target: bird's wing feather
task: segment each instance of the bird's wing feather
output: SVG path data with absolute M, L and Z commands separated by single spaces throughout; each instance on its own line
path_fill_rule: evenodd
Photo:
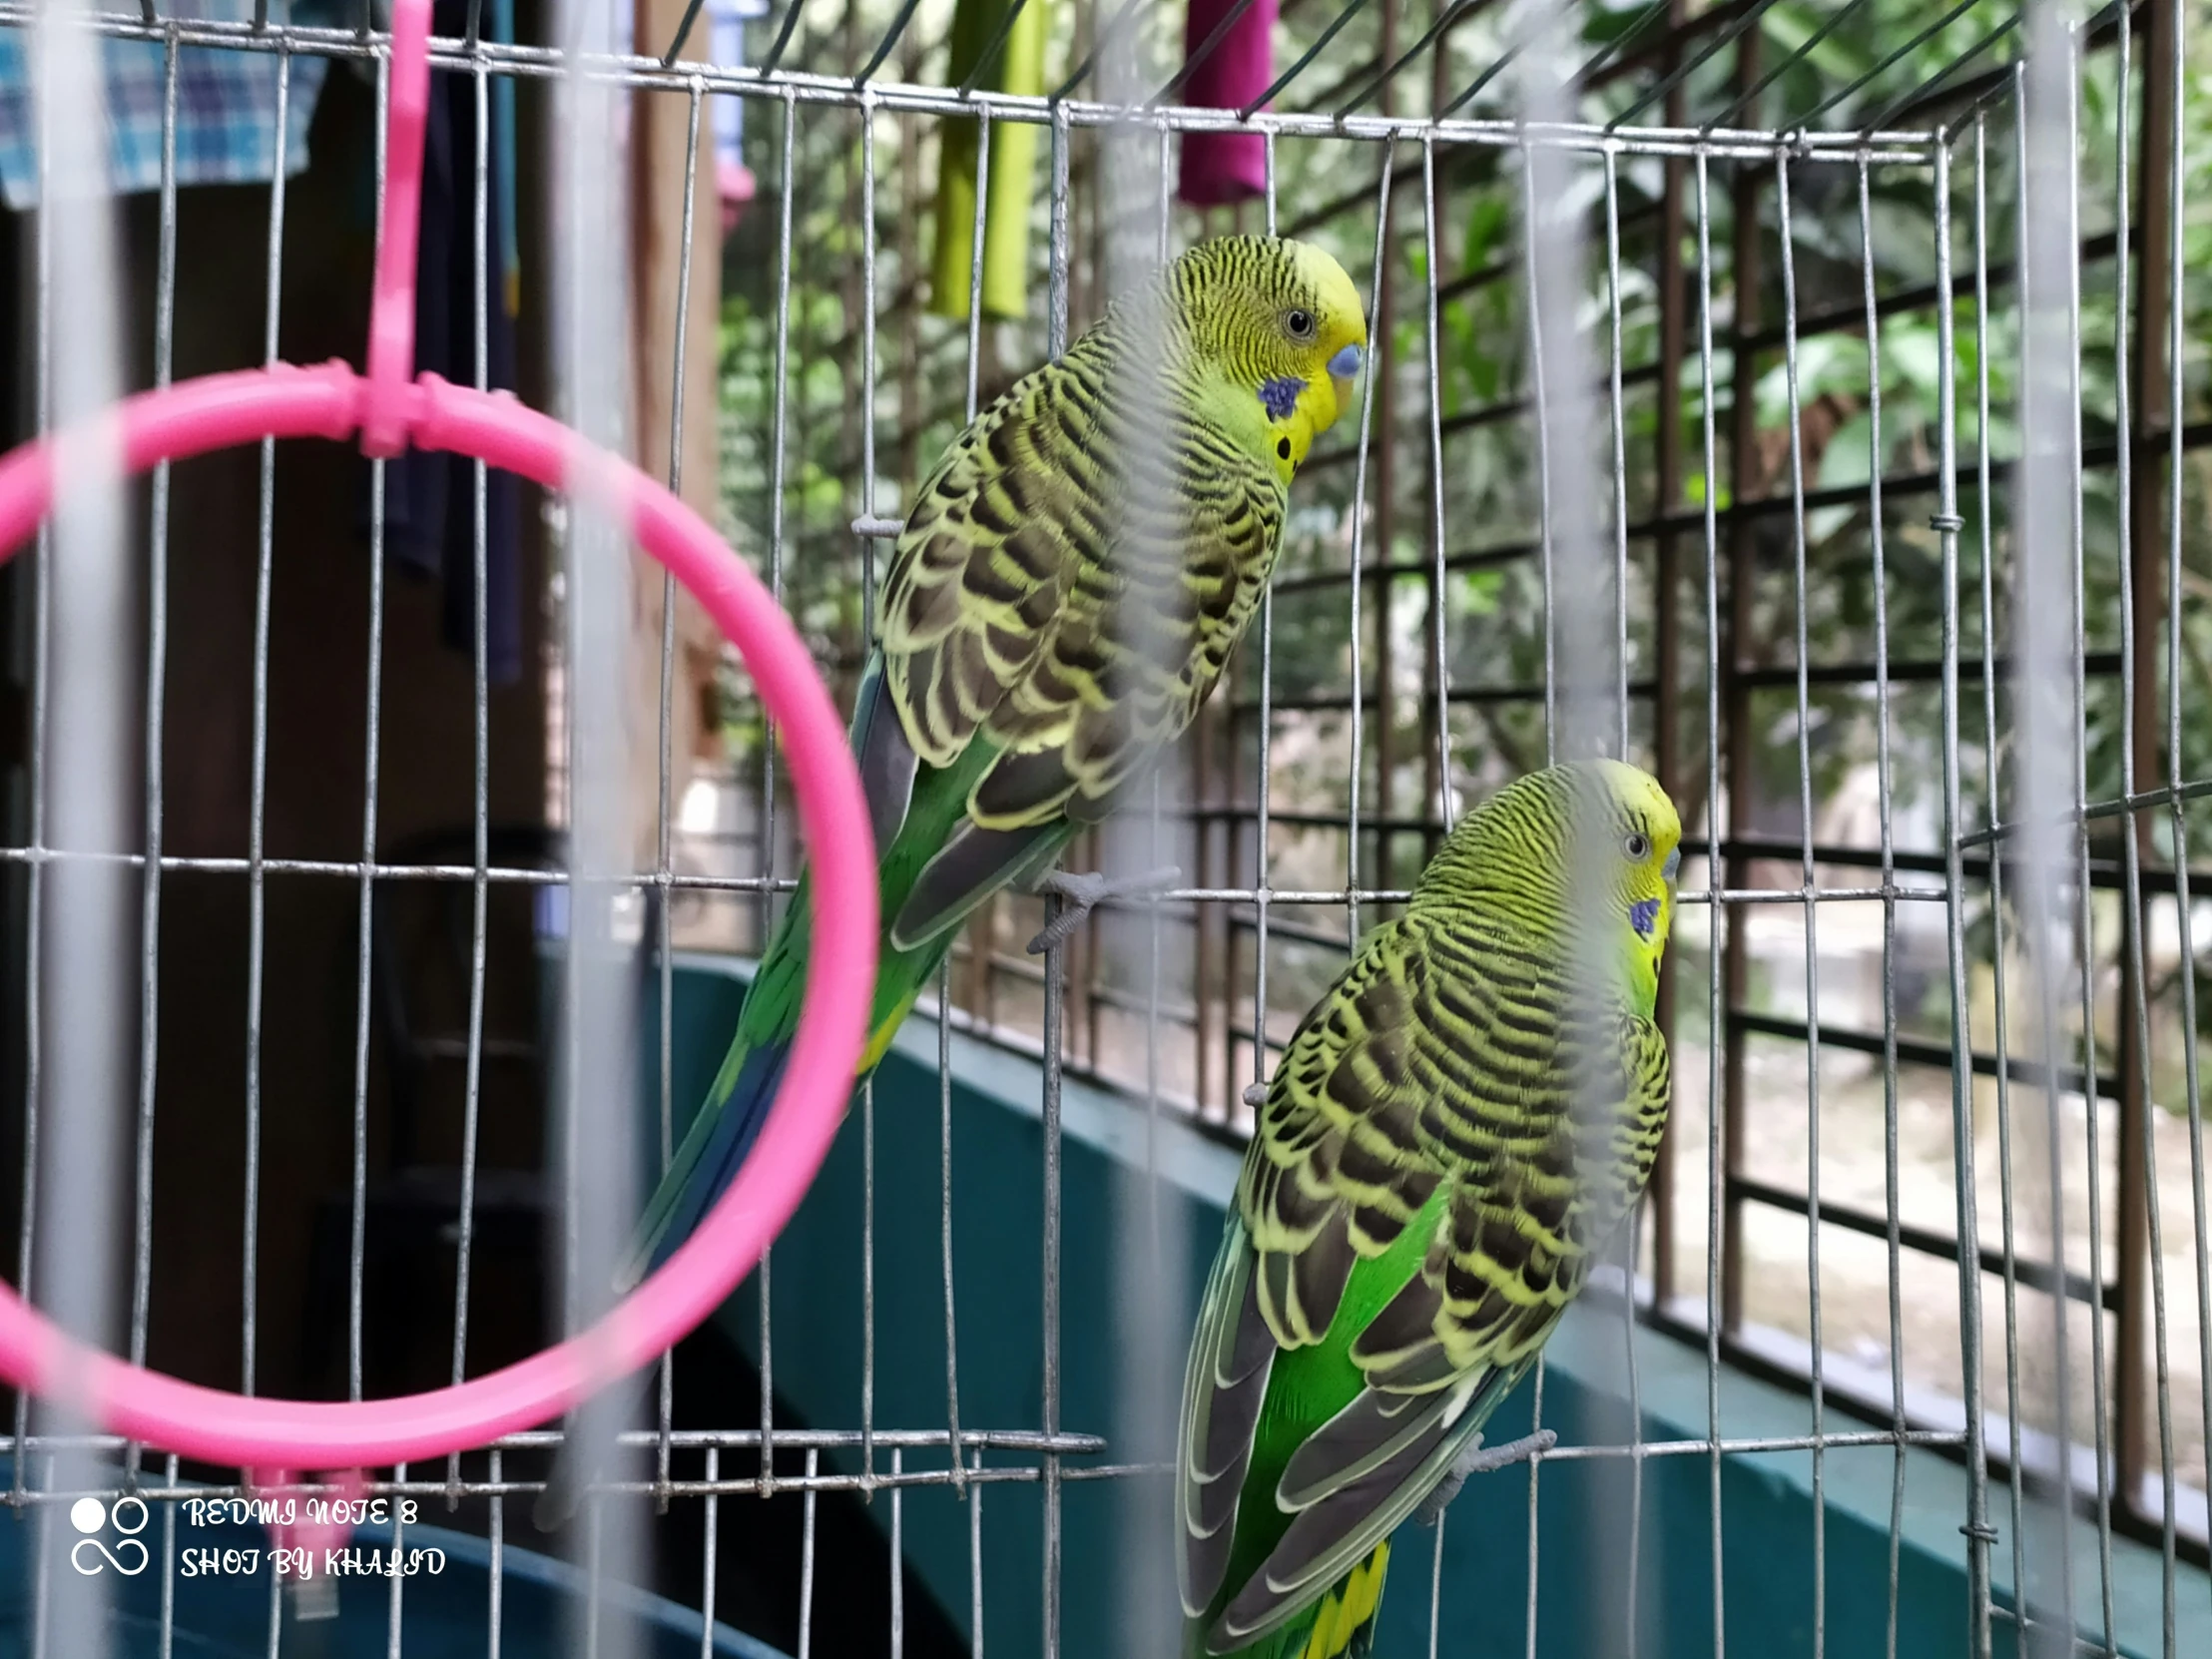
M 958 438 L 916 496 L 886 572 L 879 613 L 888 686 L 911 743 L 924 763 L 949 769 L 1016 686 L 1030 675 L 1053 632 L 1078 555 L 1091 433 L 1084 406 L 1053 392 L 1050 368 L 1028 375 L 989 408 Z
M 1321 1341 L 1334 1320 L 1354 1265 L 1389 1249 L 1429 1200 L 1445 1171 L 1421 1155 L 1418 1136 L 1419 1082 L 1413 1071 L 1412 1028 L 1402 922 L 1383 929 L 1308 1015 L 1276 1070 L 1241 1177 L 1238 1201 L 1254 1250 L 1263 1312 L 1279 1346 L 1298 1349 Z
M 1253 1437 L 1276 1350 L 1259 1312 L 1250 1271 L 1251 1257 L 1242 1246 L 1243 1224 L 1233 1213 L 1208 1283 L 1189 1360 L 1180 1427 L 1178 1503 L 1185 1548 L 1177 1555 L 1185 1615 L 1195 1618 L 1216 1597 L 1229 1563 L 1238 1499 L 1250 1461 Z
M 1486 1384 L 1463 1383 L 1419 1407 L 1420 1430 L 1386 1459 L 1298 1512 L 1278 1544 L 1216 1621 L 1211 1644 L 1216 1652 L 1248 1643 L 1288 1622 L 1389 1536 L 1445 1476 L 1492 1406 L 1518 1375 L 1493 1371 Z
M 1123 785 L 1186 727 L 1217 679 L 1263 588 L 1279 542 L 1286 497 L 1281 480 L 1244 441 L 1205 418 L 1207 405 L 1169 374 L 1145 379 L 1161 403 L 1140 447 L 1125 402 L 1134 385 L 1114 338 L 1101 330 L 1017 383 L 963 434 L 921 490 L 892 556 L 880 608 L 886 686 L 908 743 L 923 764 L 944 770 L 981 742 L 989 762 L 974 769 L 966 805 L 970 830 L 1007 833 L 1066 821 L 1095 824 L 1109 812 Z M 970 839 L 944 848 L 949 867 L 921 880 L 897 931 L 911 938 L 946 924 L 942 907 L 1029 858 L 1034 838 Z
M 1013 830 L 986 830 L 964 821 L 956 826 L 942 846 L 920 870 L 892 922 L 889 939 L 896 948 L 909 951 L 960 924 L 986 898 L 1000 889 L 1021 884 L 1049 869 L 1073 832 L 1064 822 L 1032 825 Z
M 1340 1310 L 1360 1321 L 1348 1352 L 1365 1385 L 1295 1446 L 1270 1497 L 1293 1518 L 1256 1569 L 1237 1587 L 1209 1635 L 1215 1649 L 1248 1641 L 1288 1622 L 1415 1509 L 1532 1361 L 1644 1183 L 1665 1112 L 1666 1049 L 1649 1021 L 1615 1011 L 1575 1010 L 1552 957 L 1414 910 L 1372 941 L 1299 1031 L 1276 1074 L 1239 1192 L 1261 1314 L 1282 1351 L 1342 1337 L 1329 1329 Z M 1383 1255 L 1416 1222 L 1425 1235 L 1404 1276 L 1353 1305 L 1345 1291 L 1358 1263 Z M 1590 1059 L 1588 1095 L 1577 1093 L 1574 1055 Z
M 889 848 L 904 821 L 912 798 L 918 758 L 904 731 L 884 683 L 883 660 L 879 652 L 872 657 L 856 698 L 851 728 L 851 741 L 867 806 L 874 845 L 879 858 Z

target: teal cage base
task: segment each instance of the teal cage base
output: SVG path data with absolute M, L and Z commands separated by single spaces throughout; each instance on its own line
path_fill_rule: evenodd
M 1126 1593 L 1121 1560 L 1140 1538 L 1165 1537 L 1170 1492 L 1161 1480 L 1080 1478 L 1085 1461 L 1119 1462 L 1141 1436 L 1117 1418 L 1116 1258 L 1129 1217 L 1148 1216 L 1145 1110 L 1070 1076 L 1062 1088 L 1061 1428 L 1107 1436 L 1105 1458 L 1070 1457 L 1062 1498 L 1060 1659 L 1114 1659 Z M 959 1405 L 962 1429 L 1039 1427 L 1042 1157 L 1038 1061 L 956 1032 L 950 1041 Z M 1815 1502 L 1810 1451 L 1731 1453 L 1721 1465 L 1726 1652 L 1778 1659 L 1888 1653 L 1890 1519 L 1897 1455 L 1889 1445 L 1831 1447 L 1825 1459 L 1826 1630 L 1814 1632 Z M 874 1081 L 874 1423 L 880 1428 L 943 1428 L 947 1404 L 940 1245 L 938 1031 L 924 1010 L 902 1030 Z M 864 1350 L 860 1213 L 867 1197 L 861 1113 L 854 1110 L 802 1209 L 775 1244 L 774 1378 L 780 1406 L 813 1428 L 847 1427 L 861 1420 Z M 1395 1659 L 1430 1653 L 1431 1578 L 1441 1569 L 1436 1653 L 1515 1656 L 1528 1650 L 1529 1472 L 1523 1467 L 1471 1480 L 1450 1513 L 1443 1538 L 1410 1523 L 1397 1534 L 1376 1652 Z M 1625 1541 L 1626 1459 L 1547 1462 L 1540 1473 L 1535 1651 L 1547 1659 L 1604 1659 L 1624 1651 L 1626 1573 L 1593 1555 L 1601 1540 Z M 1701 1450 L 1644 1459 L 1636 1652 L 1644 1659 L 1703 1659 L 1715 1652 L 1710 1457 Z M 1954 1659 L 1967 1650 L 1963 1467 L 1930 1448 L 1907 1450 L 1898 1565 L 1896 1659 Z M 1041 1647 L 1042 1494 L 1034 1478 L 983 1485 L 981 1580 L 988 1654 L 1035 1654 Z M 1543 1419 L 1569 1443 L 1627 1438 L 1619 1314 L 1581 1309 L 1547 1349 Z M 1182 1229 L 1187 1305 L 1194 1303 L 1218 1241 L 1239 1155 L 1164 1113 L 1157 1131 L 1160 1227 Z M 744 961 L 678 955 L 673 1013 L 677 1132 L 719 1063 L 751 969 Z M 956 1628 L 968 1634 L 973 1598 L 970 1515 L 946 1485 L 907 1489 L 901 1529 L 907 1559 Z M 1644 1442 L 1702 1441 L 1709 1430 L 1704 1351 L 1646 1329 L 1637 1344 Z M 2162 1652 L 2157 1549 L 2114 1539 L 2115 1653 L 2145 1659 Z M 1719 1380 L 1723 1435 L 1783 1438 L 1811 1431 L 1810 1398 L 1724 1365 Z M 2212 1602 L 2203 1570 L 2182 1565 L 2174 1653 L 2212 1656 Z M 716 1316 L 723 1330 L 759 1362 L 758 1276 Z M 1529 1431 L 1534 1391 L 1525 1385 L 1492 1419 L 1496 1443 Z M 2009 1543 L 1995 1551 L 1997 1605 L 2012 1605 Z M 941 1448 L 907 1450 L 907 1473 L 944 1466 Z M 842 1474 L 858 1471 L 858 1452 L 831 1447 L 824 1461 Z M 1998 1619 L 1994 1659 L 2017 1653 L 2015 1627 Z M 1831 1404 L 1827 1432 L 1864 1428 Z M 986 1464 L 1036 1462 L 1035 1454 L 988 1453 Z M 1592 1527 L 1597 1505 L 1615 1508 L 1606 1534 Z M 1148 1583 L 1172 1586 L 1164 1551 Z M 887 1528 L 889 1506 L 879 1494 L 869 1513 Z M 642 1029 L 658 1031 L 649 985 Z M 2077 1581 L 2095 1584 L 2095 1562 L 2082 1558 Z M 1991 1506 L 2010 1524 L 2004 1487 Z

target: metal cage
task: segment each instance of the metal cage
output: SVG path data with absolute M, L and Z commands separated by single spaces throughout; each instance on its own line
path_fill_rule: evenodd
M 683 1366 L 663 1366 L 649 1467 L 595 1498 L 702 1517 L 704 1614 L 715 1619 L 717 1519 L 778 1492 L 805 1495 L 799 1655 L 810 1651 L 819 1494 L 858 1492 L 889 1534 L 889 1645 L 902 1652 L 901 1506 L 917 1487 L 955 1485 L 975 1539 L 968 1614 L 976 1652 L 993 1586 L 983 1580 L 986 1493 L 1035 1487 L 1042 1549 L 1041 1630 L 992 1631 L 992 1646 L 1057 1654 L 1064 1503 L 1077 1482 L 1155 1491 L 1156 1448 L 1062 1405 L 1063 1087 L 1076 1078 L 1124 1105 L 1143 1161 L 1183 1129 L 1234 1148 L 1250 1130 L 1247 1085 L 1368 927 L 1391 913 L 1460 802 L 1553 753 L 1567 718 L 1571 593 L 1601 591 L 1616 743 L 1681 805 L 1684 908 L 1661 999 L 1675 1049 L 1676 1113 L 1628 1261 L 1577 1316 L 1622 1328 L 1629 1408 L 1615 1434 L 1571 1433 L 1482 1501 L 1526 1506 L 1529 1558 L 1500 1566 L 1533 1656 L 1546 1464 L 1608 1461 L 1628 1479 L 1622 1652 L 1659 1566 L 1639 1495 L 1656 1460 L 1699 1459 L 1709 1470 L 1709 1575 L 1694 1589 L 1725 1608 L 1723 1466 L 1804 1454 L 1813 1485 L 1809 1652 L 1823 1652 L 1829 1597 L 1822 1484 L 1841 1459 L 1887 1457 L 1887 1629 L 1898 1651 L 1908 1456 L 1964 1470 L 1957 1524 L 1969 1603 L 1951 1651 L 2119 1652 L 2114 1562 L 2132 1540 L 2155 1555 L 2158 1643 L 2186 1652 L 2206 1550 L 2212 1339 L 2189 803 L 2212 790 L 2203 282 L 2191 283 L 2203 8 L 1735 0 L 1509 12 L 1487 0 L 1284 0 L 1282 72 L 1263 110 L 1181 103 L 1159 7 L 1097 4 L 1055 16 L 1056 74 L 1040 98 L 946 81 L 942 7 L 799 3 L 753 23 L 754 63 L 711 61 L 697 0 L 671 37 L 585 55 L 479 27 L 433 42 L 433 72 L 527 99 L 572 69 L 684 110 L 682 255 L 688 296 L 708 229 L 693 222 L 697 180 L 723 110 L 761 187 L 725 258 L 720 495 L 734 544 L 759 563 L 848 691 L 870 636 L 878 546 L 954 431 L 1017 372 L 1059 350 L 1100 311 L 1121 262 L 1233 227 L 1320 240 L 1340 256 L 1372 307 L 1368 396 L 1303 469 L 1274 590 L 1177 770 L 1155 799 L 1145 848 L 1094 835 L 1075 867 L 1180 862 L 1178 884 L 1110 903 L 1040 958 L 1022 949 L 1052 901 L 1006 895 L 970 928 L 917 1016 L 937 1023 L 941 1167 L 877 1167 L 877 1105 L 864 1089 L 857 1413 L 802 1425 L 775 1420 L 776 1306 L 764 1292 L 758 1414 L 679 1426 Z M 368 701 L 362 827 L 350 850 L 272 854 L 269 661 L 283 620 L 262 471 L 247 840 L 188 853 L 163 844 L 164 776 L 145 779 L 141 1018 L 158 1014 L 154 928 L 176 881 L 243 883 L 251 903 L 242 1382 L 255 1386 L 264 889 L 335 882 L 357 904 L 349 1201 L 328 1216 L 326 1279 L 343 1272 L 353 1393 L 374 1252 L 368 1226 L 456 1229 L 454 1376 L 470 1367 L 470 1252 L 486 1237 L 521 1239 L 552 1199 L 530 1183 L 495 1192 L 490 1234 L 475 1215 L 478 1076 L 532 1042 L 487 1031 L 487 939 L 505 894 L 560 890 L 558 830 L 570 820 L 557 583 L 528 680 L 543 692 L 545 830 L 500 828 L 480 626 L 471 679 L 441 717 L 469 723 L 470 825 L 396 855 L 378 825 L 384 581 L 367 578 Z M 648 1029 L 644 1112 L 671 1138 L 677 960 L 762 933 L 796 851 L 764 731 L 741 685 L 723 686 L 721 761 L 691 775 L 720 805 L 680 823 L 673 608 L 660 635 L 656 857 L 633 872 L 658 1037 Z M 955 1237 L 977 1201 L 954 1159 L 954 1036 L 1038 1063 L 1042 1346 L 1034 1416 L 998 1424 L 962 1410 L 959 1323 L 985 1319 L 990 1289 L 955 1274 Z M 372 943 L 425 882 L 474 898 L 452 941 L 457 1037 L 407 1038 L 410 1076 L 447 1064 L 466 1091 L 450 1181 L 382 1195 L 370 1175 Z M 105 39 L 157 43 L 169 91 L 150 282 L 156 378 L 170 374 L 178 246 L 179 61 L 189 53 L 374 75 L 386 43 L 366 5 L 326 24 L 218 20 L 148 1 L 96 20 Z M 1018 319 L 985 318 L 981 190 L 964 302 L 932 294 L 921 227 L 943 134 L 1038 133 L 1041 183 Z M 907 1363 L 877 1342 L 877 1196 L 891 1179 L 936 1187 L 946 1371 L 941 1422 L 879 1421 L 879 1369 Z M 46 873 L 73 854 L 47 842 L 45 685 L 58 645 L 21 574 L 8 846 L 20 973 L 35 997 Z M 500 1560 L 550 1429 L 374 1488 L 481 1507 Z M 157 1311 L 154 1038 L 142 1044 L 129 1352 L 143 1358 Z M 1264 136 L 1267 188 L 1234 208 L 1176 200 L 1182 135 L 1240 129 Z M 1702 1353 L 1709 1380 L 1701 1431 L 1654 1440 L 1636 1406 L 1639 1349 L 1672 1341 Z M 167 597 L 184 550 L 158 485 L 149 529 L 151 753 L 162 752 Z M 1804 1391 L 1805 1433 L 1758 1433 L 1728 1420 L 1723 1375 Z M 230 1490 L 221 1474 L 127 1456 L 126 1485 L 156 1503 Z M 1536 157 L 1547 157 L 1578 262 L 1540 278 Z M 68 323 L 27 231 L 38 396 Z M 1428 1596 L 1429 1653 L 1453 1651 L 1442 1529 L 1425 1587 L 1407 1550 L 1396 1599 Z M 52 1513 L 27 1402 L 17 1401 L 11 1501 Z M 29 1278 L 40 1114 L 35 1002 L 18 1283 Z M 1572 72 L 1546 113 L 1517 103 L 1538 46 Z M 669 454 L 683 455 L 690 342 L 677 302 Z M 268 196 L 269 354 L 286 191 Z M 1550 361 L 1550 326 L 1572 328 L 1583 384 Z M 488 207 L 487 116 L 475 138 L 476 221 Z M 0 0 L 0 45 L 37 9 Z

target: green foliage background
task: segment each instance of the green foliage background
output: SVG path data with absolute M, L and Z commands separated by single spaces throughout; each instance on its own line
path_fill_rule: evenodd
M 1448 145 L 1436 151 L 1437 378 L 1427 377 L 1427 252 L 1417 144 L 1399 145 L 1390 253 L 1396 296 L 1374 413 L 1397 449 L 1388 491 L 1371 454 L 1357 540 L 1374 578 L 1363 589 L 1361 813 L 1374 826 L 1357 850 L 1361 881 L 1385 888 L 1410 881 L 1439 813 L 1430 594 L 1440 552 L 1452 788 L 1474 798 L 1544 758 L 1542 700 L 1544 648 L 1538 535 L 1533 433 L 1518 400 L 1528 384 L 1517 156 L 1508 146 Z M 723 344 L 726 502 L 740 544 L 780 576 L 825 665 L 848 688 L 862 660 L 870 558 L 848 526 L 863 507 L 890 514 L 965 418 L 965 324 L 922 313 L 936 149 L 931 121 L 875 115 L 875 375 L 864 374 L 858 120 L 849 109 L 797 107 L 781 536 L 772 533 L 778 220 L 784 106 L 750 105 L 747 150 L 763 191 L 728 250 Z M 1884 314 L 1870 348 L 1864 303 L 1931 288 L 1936 272 L 1935 180 L 1928 166 L 1799 160 L 1789 165 L 1805 538 L 1807 663 L 1816 671 L 1874 657 L 1879 604 L 1893 666 L 1889 728 L 1899 850 L 1935 853 L 1941 722 L 1935 679 L 1944 613 L 1932 490 L 1940 404 L 1937 311 L 1925 297 Z M 1668 513 L 1680 569 L 1678 783 L 1693 835 L 1705 828 L 1707 564 L 1718 564 L 1713 608 L 1729 618 L 1730 526 L 1707 549 L 1701 509 L 1791 491 L 1789 365 L 1779 334 L 1781 248 L 1772 164 L 1716 160 L 1700 171 L 1680 163 L 1689 332 L 1673 406 L 1659 401 L 1661 159 L 1623 152 L 1617 160 L 1624 492 L 1632 525 Z M 1951 135 L 1951 263 L 1967 289 L 1951 307 L 1962 534 L 1957 612 L 1965 661 L 2003 654 L 2009 629 L 2009 468 L 2017 453 L 2012 99 L 2001 83 Z M 1345 831 L 1296 819 L 1343 817 L 1351 784 L 1352 609 L 1344 582 L 1354 545 L 1354 421 L 1344 422 L 1301 479 L 1274 612 L 1273 866 L 1280 884 L 1343 884 Z M 2003 70 L 2020 49 L 2011 8 L 1982 0 L 1930 33 L 1930 8 L 1883 0 L 1847 8 L 1779 0 L 1758 16 L 1760 63 L 1786 66 L 1733 126 L 1925 126 L 1961 120 L 1961 100 L 1913 107 L 1915 89 Z M 2108 43 L 2083 55 L 2077 116 L 2081 422 L 2081 594 L 2087 652 L 2117 651 L 2122 527 L 2111 450 L 2123 331 L 2111 247 L 2120 106 L 2117 58 Z M 1287 137 L 1276 146 L 1282 227 L 1329 247 L 1372 292 L 1379 145 Z M 2181 777 L 2212 777 L 2212 722 L 2190 717 L 2212 685 L 2212 565 L 2202 453 L 2182 464 L 2181 663 L 2167 665 L 2163 637 L 2137 642 L 2144 674 L 2182 678 Z M 1733 809 L 1736 830 L 1795 841 L 1798 831 L 1798 699 L 1787 682 L 1749 697 L 1750 798 Z M 1792 513 L 1754 520 L 1738 660 L 1766 670 L 1795 665 L 1798 609 Z M 1882 722 L 1873 685 L 1815 682 L 1804 710 L 1816 805 L 1875 761 Z M 1400 116 L 1445 106 L 1497 61 L 1504 23 L 1483 10 L 1399 72 L 1389 93 Z M 2212 93 L 2193 6 L 2182 106 L 2186 268 L 2201 271 L 2211 242 Z M 1049 213 L 1041 163 L 1032 230 L 1030 315 L 982 327 L 977 368 L 984 399 L 1045 354 Z M 1277 108 L 1331 110 L 1357 99 L 1382 64 L 1380 7 L 1355 15 Z M 862 62 L 893 9 L 818 2 L 808 7 L 788 63 L 830 73 Z M 1072 136 L 1071 322 L 1095 316 L 1101 231 L 1093 131 Z M 1341 960 L 1343 927 L 1286 924 L 1272 1001 L 1294 1014 Z M 1628 539 L 1628 680 L 1647 693 L 1656 668 L 1657 537 Z M 2116 679 L 2091 675 L 2083 707 L 2087 798 L 2120 794 L 2121 704 Z M 1591 155 L 1573 183 L 1589 214 L 1589 276 L 1578 314 L 1595 359 L 1606 361 L 1605 165 Z M 2205 419 L 2208 281 L 2183 289 L 2185 422 Z M 1969 677 L 1959 720 L 1967 821 L 1988 816 L 1981 687 Z M 1660 122 L 1649 66 L 1586 91 L 1588 119 Z M 1584 58 L 1653 38 L 1647 7 L 1593 5 L 1581 14 Z M 1688 74 L 1680 98 L 1692 125 L 1739 102 L 1732 46 Z M 941 78 L 947 5 L 916 12 L 892 66 L 913 81 Z M 1740 168 L 1758 168 L 1760 280 L 1737 291 L 1735 202 Z M 1205 786 L 1210 802 L 1251 804 L 1257 793 L 1256 719 L 1223 739 L 1234 765 Z M 1288 65 L 1333 18 L 1325 0 L 1288 0 L 1276 60 Z M 1171 211 L 1172 244 L 1260 223 L 1257 208 Z M 1128 13 L 1164 77 L 1181 50 L 1179 10 Z M 1095 8 L 1057 5 L 1054 74 L 1088 54 Z M 735 677 L 727 707 L 731 745 L 759 767 L 758 716 Z M 1661 422 L 1678 426 L 1683 472 L 1675 499 L 1661 501 L 1656 458 Z M 1704 453 L 1706 363 L 1695 348 L 1702 302 L 1710 303 L 1716 465 Z M 1972 477 L 1985 375 L 1992 493 L 1985 505 Z M 1462 118 L 1506 114 L 1510 73 L 1455 111 Z M 871 398 L 878 445 L 871 497 L 861 476 L 861 408 Z M 1907 1020 L 1934 1033 L 1948 1028 L 1939 979 Z M 1753 440 L 1738 467 L 1728 443 L 1738 397 L 1751 400 Z M 1740 362 L 1730 344 L 1741 306 L 1769 332 Z M 1985 322 L 1970 292 L 1979 224 L 1991 282 Z M 1631 721 L 1638 757 L 1652 759 L 1652 704 L 1639 694 Z M 2136 468 L 2135 489 L 2164 492 L 2163 449 Z M 1233 695 L 1257 702 L 1257 652 L 1245 651 Z M 2091 825 L 2091 852 L 2116 857 L 2118 820 Z M 1440 469 L 1429 458 L 1430 396 L 1447 434 Z M 1985 960 L 1994 940 L 1981 903 L 1973 948 Z M 2171 820 L 2159 817 L 2154 857 L 2171 857 Z M 1987 548 L 1992 611 L 1985 642 L 1981 564 Z M 1591 481 L 1610 534 L 1611 480 Z M 2017 811 L 1998 753 L 2003 817 Z M 1400 19 L 1398 51 L 1427 18 Z M 1429 530 L 1440 497 L 1443 548 Z

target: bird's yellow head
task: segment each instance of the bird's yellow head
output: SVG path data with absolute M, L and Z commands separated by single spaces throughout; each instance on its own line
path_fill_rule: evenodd
M 1655 987 L 1658 965 L 1671 932 L 1680 860 L 1681 827 L 1677 810 L 1656 779 L 1638 769 L 1616 761 L 1602 760 L 1585 764 L 1584 772 L 1598 787 L 1610 809 L 1607 839 L 1600 854 L 1614 875 L 1616 902 L 1629 921 L 1630 951 L 1637 965 L 1639 982 Z
M 1620 937 L 1628 953 L 1631 982 L 1644 1000 L 1655 994 L 1658 965 L 1670 935 L 1680 857 L 1681 827 L 1676 808 L 1656 780 L 1633 765 L 1604 759 L 1558 766 L 1521 778 L 1458 823 L 1415 888 L 1414 901 L 1469 902 L 1509 915 L 1540 935 L 1564 939 L 1591 897 L 1609 937 Z M 1594 894 L 1582 885 L 1591 878 L 1602 884 Z
M 1288 239 L 1225 237 L 1200 244 L 1181 255 L 1168 270 L 1168 289 L 1186 337 L 1197 356 L 1227 382 L 1229 397 L 1252 402 L 1231 412 L 1260 422 L 1275 463 L 1287 482 L 1314 442 L 1351 406 L 1352 385 L 1363 363 L 1368 337 L 1364 306 L 1349 276 L 1335 259 L 1316 246 Z

